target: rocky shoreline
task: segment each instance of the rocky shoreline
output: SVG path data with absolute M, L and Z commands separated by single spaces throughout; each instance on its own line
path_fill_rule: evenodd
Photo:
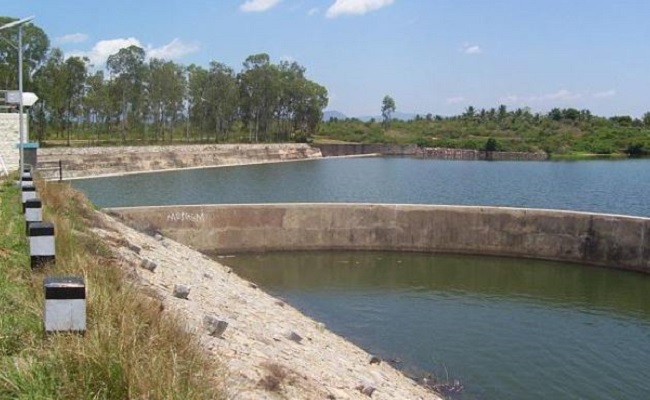
M 356 346 L 327 330 L 324 325 L 307 317 L 291 306 L 266 293 L 254 284 L 239 277 L 229 268 L 186 246 L 158 235 L 154 237 L 135 230 L 106 214 L 97 212 L 103 224 L 94 230 L 116 253 L 126 271 L 141 291 L 159 300 L 164 311 L 176 314 L 197 337 L 207 353 L 219 360 L 224 367 L 223 375 L 229 398 L 244 399 L 439 399 L 437 395 L 408 378 L 387 363 L 382 362 Z

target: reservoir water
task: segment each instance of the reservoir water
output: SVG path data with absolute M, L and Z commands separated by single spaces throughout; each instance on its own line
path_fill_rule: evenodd
M 460 379 L 466 387 L 459 399 L 650 399 L 650 278 L 640 274 L 568 264 L 514 259 L 419 254 L 333 252 L 329 253 L 287 253 L 239 256 L 219 260 L 268 290 L 372 353 L 401 360 L 399 367 L 409 371 L 431 371 L 440 376 Z M 339 202 L 487 205 L 545 208 L 650 216 L 650 160 L 567 162 L 499 162 L 443 161 L 402 158 L 365 158 L 328 160 L 158 173 L 73 181 L 74 186 L 86 192 L 91 200 L 100 207 L 218 203 Z
M 86 192 L 97 206 L 108 207 L 147 205 L 308 202 L 356 202 L 406 204 L 487 205 L 577 210 L 643 216 L 650 216 L 650 160 L 593 161 L 571 162 L 506 162 L 452 161 L 406 158 L 377 157 L 338 159 L 167 172 L 73 181 L 74 186 Z
M 650 279 L 638 274 L 559 263 L 499 258 L 392 253 L 327 252 L 323 253 L 275 253 L 259 255 L 243 255 L 220 260 L 234 268 L 238 273 L 327 325 L 329 329 L 385 359 L 398 358 L 406 372 L 431 371 L 440 377 L 460 380 L 465 388 L 459 399 L 650 399 L 650 373 L 647 367 L 650 360 Z

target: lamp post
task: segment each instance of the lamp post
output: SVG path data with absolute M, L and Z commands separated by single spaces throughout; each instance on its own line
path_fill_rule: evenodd
M 22 177 L 24 170 L 24 132 L 23 109 L 23 57 L 22 34 L 22 29 L 24 24 L 29 22 L 35 18 L 32 16 L 11 22 L 0 27 L 0 31 L 17 26 L 18 26 L 18 72 L 19 94 L 19 148 L 20 156 L 19 165 L 20 187 L 22 187 Z

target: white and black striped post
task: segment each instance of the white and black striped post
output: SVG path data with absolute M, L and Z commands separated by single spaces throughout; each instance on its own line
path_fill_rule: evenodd
M 44 310 L 44 325 L 46 333 L 58 333 L 65 332 L 84 333 L 86 329 L 86 292 L 83 277 L 71 276 L 69 277 L 49 277 L 44 280 L 45 303 Z
M 38 222 L 42 222 L 42 201 L 37 198 L 33 199 L 29 199 L 24 202 L 25 211 L 26 231 L 26 235 L 29 235 L 29 229 L 30 223 Z
M 49 222 L 34 222 L 29 225 L 28 231 L 30 251 L 30 262 L 32 270 L 55 262 L 55 234 L 54 225 Z
M 21 199 L 22 203 L 23 213 L 25 213 L 25 202 L 30 199 L 36 199 L 37 197 L 36 189 L 33 183 L 29 183 L 22 186 L 21 191 Z
M 31 172 L 24 172 L 23 171 L 21 180 L 22 184 L 22 187 L 24 187 L 28 185 L 34 185 L 33 180 L 33 178 Z

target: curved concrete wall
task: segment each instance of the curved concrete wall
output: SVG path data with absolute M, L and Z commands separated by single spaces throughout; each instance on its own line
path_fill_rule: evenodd
M 275 204 L 271 205 L 214 205 L 118 208 L 109 210 L 142 228 L 159 230 L 165 235 L 202 251 L 215 251 L 219 253 L 254 252 L 284 250 L 394 250 L 524 257 L 584 263 L 650 273 L 650 219 L 623 216 L 547 210 L 482 207 L 348 204 Z

